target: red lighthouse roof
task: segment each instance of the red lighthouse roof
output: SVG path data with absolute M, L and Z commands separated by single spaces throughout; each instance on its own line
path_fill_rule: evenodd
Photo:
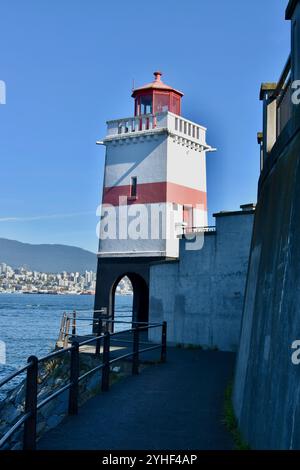
M 154 114 L 169 111 L 180 116 L 181 112 L 181 100 L 183 93 L 165 84 L 161 79 L 162 74 L 159 70 L 154 73 L 155 80 L 141 87 L 134 89 L 131 96 L 135 99 L 135 115 Z
M 133 90 L 132 97 L 135 97 L 136 93 L 142 91 L 154 89 L 159 90 L 163 90 L 172 91 L 176 93 L 182 97 L 183 95 L 182 91 L 177 90 L 170 86 L 166 84 L 161 80 L 162 72 L 158 71 L 155 71 L 154 74 L 155 79 L 151 82 Z

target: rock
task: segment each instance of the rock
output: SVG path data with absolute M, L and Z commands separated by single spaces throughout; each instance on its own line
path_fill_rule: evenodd
M 6 408 L 2 410 L 1 419 L 6 422 L 9 423 L 14 423 L 17 419 L 21 412 L 17 407 L 10 403 Z
M 23 404 L 25 401 L 25 385 L 24 383 L 16 390 L 14 398 L 14 402 L 17 404 Z

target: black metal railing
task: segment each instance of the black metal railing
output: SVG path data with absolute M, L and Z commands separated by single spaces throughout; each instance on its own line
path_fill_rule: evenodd
M 160 348 L 160 358 L 161 362 L 166 362 L 166 354 L 167 326 L 166 322 L 160 323 L 134 323 L 132 328 L 122 331 L 114 333 L 107 331 L 102 335 L 102 328 L 99 320 L 99 325 L 97 333 L 92 337 L 81 342 L 73 340 L 71 345 L 55 351 L 39 359 L 35 356 L 29 356 L 27 365 L 17 371 L 12 373 L 0 382 L 0 388 L 18 376 L 22 374 L 26 373 L 26 384 L 24 413 L 22 415 L 0 439 L 0 449 L 7 444 L 9 440 L 20 427 L 24 425 L 23 434 L 23 450 L 35 450 L 36 446 L 37 430 L 37 419 L 38 411 L 51 401 L 56 398 L 65 391 L 69 390 L 68 406 L 68 414 L 75 416 L 78 412 L 79 390 L 79 383 L 97 371 L 102 371 L 101 384 L 101 390 L 106 393 L 109 389 L 110 369 L 113 364 L 122 360 L 132 358 L 132 374 L 136 376 L 139 372 L 140 354 Z M 38 388 L 39 366 L 48 361 L 65 355 L 70 353 L 70 377 L 68 383 L 58 389 L 42 400 L 38 402 Z M 101 355 L 101 344 L 102 346 L 102 360 L 99 364 L 80 375 L 80 348 L 95 343 L 95 350 L 93 354 L 100 359 Z M 140 336 L 142 332 L 146 332 L 155 328 L 161 328 L 161 339 L 160 343 L 145 347 L 150 343 L 141 341 Z M 111 343 L 115 341 L 132 344 L 132 350 L 120 356 L 111 357 Z M 132 335 L 132 341 L 118 338 L 125 333 Z
M 192 226 L 194 227 L 184 227 L 183 232 L 184 234 L 203 233 L 207 233 L 216 232 L 216 227 L 214 226 L 200 226 L 196 227 Z
M 88 310 L 74 310 L 71 312 L 64 312 L 62 316 L 57 344 L 58 347 L 67 347 L 71 339 L 77 336 L 87 336 L 81 329 L 81 325 L 85 323 L 85 326 L 91 326 L 94 333 L 99 334 L 103 333 L 107 331 L 113 332 L 114 326 L 123 324 L 128 326 L 134 324 L 133 320 L 129 321 L 125 319 L 133 319 L 133 314 L 132 309 L 130 310 L 122 310 L 122 315 L 119 315 L 119 320 L 115 320 L 113 316 L 101 313 L 104 310 L 97 310 L 94 317 L 89 317 L 79 316 L 84 312 L 91 312 Z

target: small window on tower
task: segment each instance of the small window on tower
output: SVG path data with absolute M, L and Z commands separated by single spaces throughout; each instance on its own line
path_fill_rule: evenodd
M 137 177 L 131 177 L 131 185 L 130 196 L 132 197 L 136 197 L 137 195 Z

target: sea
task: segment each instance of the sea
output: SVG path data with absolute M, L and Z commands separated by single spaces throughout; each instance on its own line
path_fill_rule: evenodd
M 49 353 L 54 348 L 58 335 L 63 312 L 71 313 L 75 309 L 78 317 L 77 325 L 79 334 L 89 334 L 92 330 L 91 320 L 93 315 L 94 295 L 60 295 L 38 294 L 0 294 L 0 380 L 9 374 L 25 365 L 29 356 L 34 355 L 41 357 Z M 132 313 L 132 295 L 116 295 L 115 302 L 115 320 L 121 321 L 115 326 L 115 332 L 128 328 L 128 324 L 122 322 L 130 321 Z M 0 400 L 6 392 L 7 385 L 0 391 Z

